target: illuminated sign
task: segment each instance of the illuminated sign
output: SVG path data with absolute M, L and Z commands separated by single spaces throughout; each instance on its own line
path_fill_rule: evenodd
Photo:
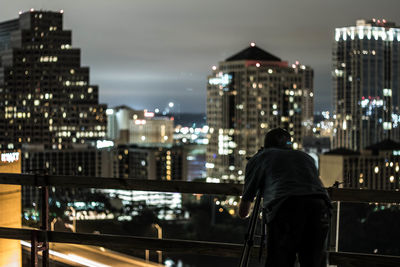
M 154 115 L 154 112 L 149 112 L 146 110 L 144 110 L 144 116 L 148 118 L 150 118 L 154 117 L 155 113 Z
M 383 94 L 384 96 L 388 96 L 391 97 L 392 95 L 392 90 L 387 88 L 384 88 L 383 90 Z
M 0 226 L 2 227 L 21 228 L 21 185 L 4 185 L 0 185 L 0 208 L 1 212 L 0 221 Z M 22 266 L 21 258 L 21 246 L 19 240 L 0 239 L 0 266 L 15 266 L 17 267 Z M 21 173 L 21 155 L 19 151 L 17 152 L 6 152 L 0 153 L 0 173 Z
M 210 78 L 209 80 L 209 84 L 214 85 L 220 85 L 224 86 L 230 83 L 232 76 L 228 74 L 219 73 L 216 78 Z
M 390 122 L 383 122 L 383 129 L 386 130 L 391 130 L 392 128 L 392 123 Z
M 4 162 L 11 163 L 19 160 L 19 156 L 20 156 L 19 152 L 14 152 L 10 153 L 2 153 L 1 156 L 1 161 Z
M 146 120 L 135 120 L 135 124 L 138 125 L 145 125 L 146 124 Z
M 373 98 L 369 97 L 369 98 L 362 97 L 362 99 L 360 103 L 362 108 L 364 108 L 368 106 L 375 107 L 382 107 L 384 105 L 384 101 L 378 97 L 377 98 Z
M 96 144 L 96 148 L 100 149 L 101 148 L 112 147 L 114 146 L 114 142 L 113 141 L 105 140 L 97 140 Z

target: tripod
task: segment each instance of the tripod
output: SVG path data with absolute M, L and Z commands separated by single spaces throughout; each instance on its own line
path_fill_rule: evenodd
M 245 237 L 245 241 L 240 261 L 239 267 L 247 267 L 249 262 L 250 252 L 254 244 L 255 231 L 257 223 L 257 218 L 259 214 L 260 208 L 261 198 L 262 194 L 260 190 L 257 193 L 257 195 L 256 200 L 254 205 L 248 228 L 248 230 Z M 266 232 L 266 227 L 265 222 L 262 226 L 261 244 L 260 249 L 259 255 L 259 259 L 261 259 L 263 248 Z

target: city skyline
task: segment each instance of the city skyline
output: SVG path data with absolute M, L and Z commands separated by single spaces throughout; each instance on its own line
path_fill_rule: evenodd
M 287 1 L 274 1 L 270 3 L 237 3 L 234 8 L 224 2 L 212 3 L 185 3 L 178 1 L 165 3 L 125 2 L 121 1 L 112 7 L 108 1 L 91 1 L 79 2 L 23 1 L 16 3 L 9 1 L 2 8 L 0 15 L 2 21 L 18 17 L 18 10 L 26 11 L 31 8 L 57 11 L 63 9 L 65 18 L 64 29 L 74 29 L 73 47 L 82 48 L 82 66 L 91 66 L 91 83 L 99 85 L 100 101 L 107 104 L 111 107 L 125 103 L 135 109 L 164 109 L 171 100 L 176 103 L 174 112 L 205 112 L 207 76 L 212 67 L 248 45 L 252 41 L 267 51 L 281 56 L 283 60 L 293 63 L 298 60 L 303 64 L 311 66 L 315 71 L 315 83 L 316 111 L 331 109 L 332 90 L 331 71 L 331 54 L 335 27 L 351 26 L 358 18 L 383 18 L 398 23 L 396 11 L 396 1 L 386 1 L 385 6 L 371 1 L 348 4 L 343 1 L 332 3 L 321 3 L 311 0 L 306 3 L 291 3 Z M 326 9 L 330 11 L 321 20 Z

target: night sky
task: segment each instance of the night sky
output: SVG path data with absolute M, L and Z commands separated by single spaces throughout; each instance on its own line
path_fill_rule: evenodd
M 331 52 L 335 27 L 355 25 L 356 18 L 383 18 L 400 24 L 400 0 L 337 0 L 333 1 L 319 0 L 248 0 L 244 1 L 232 0 L 108 0 L 0 0 L 0 21 L 16 18 L 20 10 L 26 11 L 31 8 L 56 11 L 64 9 L 64 28 L 72 30 L 73 46 L 82 49 L 82 65 L 90 67 L 91 83 L 100 86 L 100 102 L 106 103 L 111 107 L 124 104 L 137 109 L 163 109 L 172 101 L 176 103 L 173 112 L 205 112 L 207 75 L 210 74 L 212 66 L 245 48 L 253 41 L 261 48 L 291 63 L 297 60 L 302 64 L 309 65 L 314 69 L 315 107 L 317 111 L 331 109 L 332 90 L 331 77 Z

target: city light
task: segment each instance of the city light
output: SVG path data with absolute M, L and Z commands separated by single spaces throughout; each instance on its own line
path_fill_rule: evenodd
M 14 152 L 10 153 L 1 153 L 1 160 L 2 162 L 11 163 L 19 160 L 20 154 L 19 152 Z
M 88 74 L 94 67 L 81 66 L 83 49 L 71 45 L 72 32 L 63 28 L 63 9 L 53 12 L 31 9 L 27 13 L 19 11 L 19 18 L 5 22 L 1 29 L 3 36 L 0 60 L 3 64 L 0 93 L 2 99 L 3 139 L 0 148 L 9 150 L 0 157 L 2 165 L 23 161 L 26 172 L 67 176 L 114 177 L 123 182 L 132 179 L 171 183 L 194 180 L 211 183 L 232 183 L 239 185 L 248 174 L 247 164 L 253 155 L 263 150 L 265 133 L 274 128 L 285 128 L 290 136 L 293 149 L 307 152 L 313 159 L 323 182 L 330 187 L 337 179 L 342 188 L 399 190 L 400 150 L 395 141 L 399 139 L 400 115 L 398 103 L 397 64 L 391 57 L 399 54 L 396 39 L 400 42 L 400 29 L 384 19 L 358 20 L 355 26 L 343 27 L 329 29 L 334 45 L 331 68 L 327 73 L 333 81 L 333 109 L 320 111 L 327 90 L 314 88 L 314 81 L 325 80 L 318 76 L 321 72 L 297 61 L 293 64 L 286 59 L 300 58 L 321 67 L 312 60 L 302 55 L 304 42 L 289 42 L 295 52 L 277 57 L 257 46 L 254 41 L 229 57 L 225 53 L 235 47 L 216 48 L 208 54 L 219 57 L 207 62 L 193 60 L 189 58 L 177 68 L 165 69 L 162 74 L 158 65 L 165 59 L 154 55 L 145 62 L 133 67 L 104 74 L 104 78 L 112 77 L 122 82 L 109 85 L 115 92 L 104 93 L 95 85 L 103 82 Z M 86 196 L 86 191 L 59 191 L 50 186 L 50 204 L 58 208 L 64 219 L 83 220 L 108 220 L 123 226 L 134 226 L 139 222 L 143 225 L 147 210 L 153 220 L 172 220 L 166 229 L 197 218 L 192 213 L 192 205 L 204 204 L 199 195 L 182 196 L 178 193 L 165 193 L 131 190 L 89 189 L 94 201 Z M 226 217 L 235 216 L 239 203 L 237 195 L 211 199 L 212 224 L 217 224 Z M 22 188 L 23 196 L 28 195 L 27 207 L 17 217 L 30 222 L 39 219 L 41 211 L 36 192 Z M 63 254 L 50 250 L 50 254 L 82 265 L 104 267 L 108 266 L 75 254 Z M 122 95 L 131 106 L 108 100 Z M 207 76 L 191 68 L 194 63 L 207 71 Z M 184 112 L 198 112 L 199 102 L 204 114 L 198 117 Z M 131 86 L 135 97 L 125 92 L 123 86 Z M 279 51 L 286 47 L 271 44 L 271 48 Z M 202 74 L 203 86 L 194 80 Z M 121 53 L 111 53 L 116 63 Z M 151 92 L 160 84 L 164 91 Z M 198 171 L 189 178 L 190 167 Z M 205 46 L 192 55 L 205 51 L 210 46 Z M 186 101 L 189 94 L 197 101 Z M 134 54 L 126 56 L 127 60 L 136 58 Z M 186 199 L 191 206 L 185 211 Z M 182 83 L 178 87 L 172 83 L 177 81 Z M 140 60 L 145 53 L 136 55 Z M 72 200 L 71 195 L 82 199 Z M 64 207 L 77 209 L 72 212 Z M 22 240 L 24 247 L 30 244 Z M 99 104 L 103 100 L 109 104 Z
M 96 145 L 97 148 L 99 149 L 103 148 L 112 147 L 114 146 L 114 142 L 109 140 L 97 140 Z

